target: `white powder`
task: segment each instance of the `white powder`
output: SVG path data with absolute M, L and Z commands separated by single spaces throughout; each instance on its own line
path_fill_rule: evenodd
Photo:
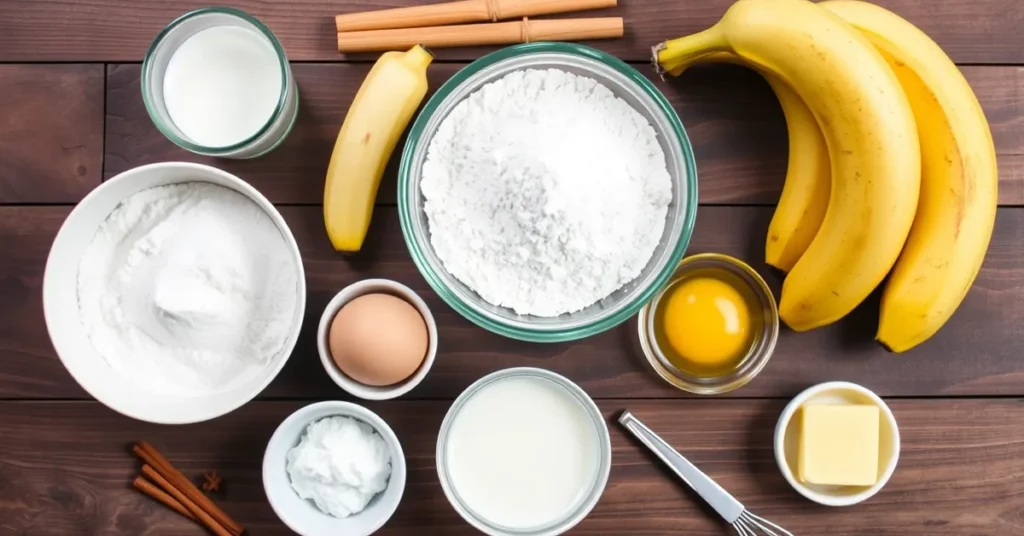
M 551 316 L 578 311 L 601 300 L 638 276 L 650 259 L 664 229 L 671 192 L 671 179 L 653 128 L 640 113 L 595 80 L 558 70 L 519 70 L 486 85 L 457 105 L 441 124 L 428 149 L 421 184 L 433 247 L 447 270 L 491 304 L 510 308 L 519 314 Z
M 194 182 L 152 188 L 135 193 L 116 207 L 100 227 L 83 256 L 78 273 L 79 314 L 91 342 L 111 367 L 132 381 L 163 393 L 202 394 L 220 390 L 258 374 L 285 345 L 296 313 L 297 270 L 283 235 L 267 214 L 251 200 L 230 189 L 206 183 Z
M 388 448 L 382 437 L 367 424 L 348 417 L 326 417 L 309 425 L 299 444 L 288 452 L 286 466 L 292 488 L 301 498 L 312 500 L 320 510 L 333 516 L 343 518 L 362 511 L 374 496 L 385 489 L 391 472 L 391 456 Z

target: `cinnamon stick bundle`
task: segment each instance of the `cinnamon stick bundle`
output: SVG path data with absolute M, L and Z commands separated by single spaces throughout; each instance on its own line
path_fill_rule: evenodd
M 617 38 L 623 36 L 623 19 L 619 17 L 600 18 L 556 19 L 552 20 L 524 20 L 511 22 L 378 30 L 347 32 L 337 34 L 339 52 L 346 53 L 404 50 L 418 44 L 428 48 L 438 48 L 483 45 L 496 45 L 542 41 L 564 41 L 594 39 Z
M 202 508 L 198 506 L 196 502 L 189 497 L 180 489 L 171 483 L 151 466 L 147 464 L 142 467 L 142 474 L 153 481 L 162 488 L 207 529 L 216 536 L 236 536 L 241 533 L 236 533 L 229 530 Z
M 617 5 L 617 0 L 464 0 L 439 4 L 346 14 L 336 16 L 336 27 L 338 32 L 343 32 L 435 26 L 503 20 L 534 16 L 613 7 Z
M 184 475 L 179 471 L 151 445 L 144 441 L 133 446 L 133 451 L 144 463 L 142 470 L 143 475 L 160 487 L 164 493 L 175 500 L 169 503 L 161 494 L 150 493 L 149 487 L 144 485 L 140 486 L 137 479 L 136 487 L 169 507 L 178 511 L 174 501 L 192 517 L 217 536 L 238 536 L 244 532 L 244 528 L 225 513 L 208 498 Z

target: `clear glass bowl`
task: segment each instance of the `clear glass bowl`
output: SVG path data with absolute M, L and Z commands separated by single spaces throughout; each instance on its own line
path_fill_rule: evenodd
M 493 332 L 516 339 L 539 342 L 554 342 L 581 339 L 612 328 L 634 315 L 672 275 L 690 240 L 697 210 L 697 174 L 691 146 L 679 118 L 664 97 L 649 80 L 624 62 L 590 47 L 567 43 L 532 43 L 509 47 L 487 55 L 462 69 L 443 85 L 427 103 L 411 128 L 400 165 L 398 188 L 399 213 L 404 236 L 414 262 L 432 288 L 453 308 L 472 322 Z M 644 115 L 656 131 L 673 181 L 673 198 L 668 208 L 666 225 L 659 243 L 647 265 L 638 277 L 603 300 L 575 313 L 551 317 L 520 315 L 507 308 L 494 306 L 446 271 L 432 247 L 420 187 L 421 171 L 431 139 L 443 120 L 457 104 L 480 87 L 511 72 L 528 68 L 555 68 L 597 80 Z
M 240 10 L 228 7 L 208 7 L 194 10 L 179 17 L 166 26 L 156 37 L 147 52 L 142 65 L 141 86 L 144 104 L 151 119 L 160 132 L 176 145 L 196 154 L 225 158 L 244 159 L 253 158 L 266 154 L 280 145 L 291 131 L 297 119 L 299 106 L 298 87 L 294 80 L 285 52 L 274 34 L 256 18 Z M 164 101 L 163 87 L 165 70 L 174 54 L 183 43 L 198 32 L 216 26 L 235 26 L 250 30 L 261 36 L 275 51 L 281 73 L 281 85 L 278 101 L 273 112 L 260 129 L 245 139 L 231 145 L 216 147 L 197 144 L 178 128 L 171 118 Z
M 761 330 L 754 334 L 754 338 L 745 356 L 739 361 L 739 365 L 727 373 L 714 376 L 698 376 L 686 373 L 672 364 L 658 345 L 654 322 L 655 312 L 667 286 L 660 289 L 652 300 L 642 308 L 638 316 L 638 334 L 642 350 L 648 362 L 657 374 L 667 382 L 679 389 L 696 394 L 709 395 L 721 394 L 737 389 L 750 381 L 764 368 L 774 351 L 779 331 L 779 318 L 776 302 L 766 282 L 754 269 L 741 260 L 723 254 L 708 253 L 689 256 L 680 263 L 669 280 L 674 281 L 696 271 L 709 270 L 719 270 L 733 275 L 747 286 L 757 301 L 757 309 L 750 314 L 761 316 Z
M 547 370 L 529 367 L 518 367 L 496 371 L 478 380 L 468 387 L 453 403 L 445 417 L 439 430 L 435 457 L 438 475 L 445 496 L 463 519 L 477 529 L 490 536 L 556 536 L 569 531 L 589 515 L 600 499 L 608 482 L 612 460 L 612 449 L 608 429 L 600 409 L 584 390 L 567 378 Z M 583 410 L 590 418 L 597 440 L 594 446 L 596 467 L 593 473 L 593 479 L 585 492 L 581 493 L 575 504 L 560 517 L 545 525 L 528 528 L 513 528 L 495 524 L 473 510 L 459 493 L 450 473 L 449 460 L 449 441 L 453 424 L 465 405 L 475 395 L 488 386 L 512 378 L 533 378 L 549 382 L 563 389 L 578 402 Z

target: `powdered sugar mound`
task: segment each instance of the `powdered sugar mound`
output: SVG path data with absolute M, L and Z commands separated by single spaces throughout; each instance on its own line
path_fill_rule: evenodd
M 112 368 L 133 381 L 160 392 L 183 394 L 202 394 L 225 389 L 260 372 L 275 355 L 282 351 L 291 330 L 297 307 L 298 272 L 283 235 L 270 217 L 253 201 L 230 189 L 206 183 L 194 182 L 150 188 L 132 195 L 117 206 L 102 224 L 82 257 L 78 273 L 78 303 L 81 320 L 91 343 Z
M 432 245 L 447 270 L 491 304 L 513 309 L 516 313 L 550 317 L 578 311 L 604 298 L 638 276 L 649 261 L 663 233 L 672 188 L 665 157 L 653 128 L 640 113 L 595 80 L 555 69 L 515 71 L 484 86 L 457 105 L 439 127 L 428 149 L 421 182 Z

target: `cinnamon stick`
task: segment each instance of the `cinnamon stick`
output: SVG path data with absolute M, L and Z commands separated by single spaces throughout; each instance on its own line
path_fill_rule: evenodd
M 404 50 L 418 44 L 428 48 L 438 48 L 483 45 L 494 45 L 540 41 L 563 41 L 614 38 L 623 36 L 623 19 L 618 17 L 601 18 L 558 19 L 554 20 L 527 20 L 512 22 L 379 30 L 337 33 L 338 51 L 344 53 Z
M 203 511 L 215 520 L 233 536 L 237 536 L 244 532 L 244 528 L 225 513 L 200 491 L 196 488 L 194 484 L 178 470 L 152 446 L 143 440 L 133 447 L 133 452 L 149 465 L 160 475 Z M 165 488 L 165 491 L 174 495 L 171 491 Z
M 222 525 L 194 502 L 187 497 L 182 491 L 173 485 L 150 465 L 146 464 L 142 468 L 143 475 L 152 480 L 174 498 L 206 528 L 216 536 L 236 536 Z
M 534 16 L 613 7 L 617 5 L 617 0 L 463 0 L 430 5 L 389 9 L 340 15 L 336 16 L 336 27 L 338 32 L 342 32 L 434 26 L 503 20 Z
M 134 487 L 152 498 L 185 517 L 197 521 L 196 517 L 190 512 L 178 501 L 158 487 L 140 475 L 133 483 Z

